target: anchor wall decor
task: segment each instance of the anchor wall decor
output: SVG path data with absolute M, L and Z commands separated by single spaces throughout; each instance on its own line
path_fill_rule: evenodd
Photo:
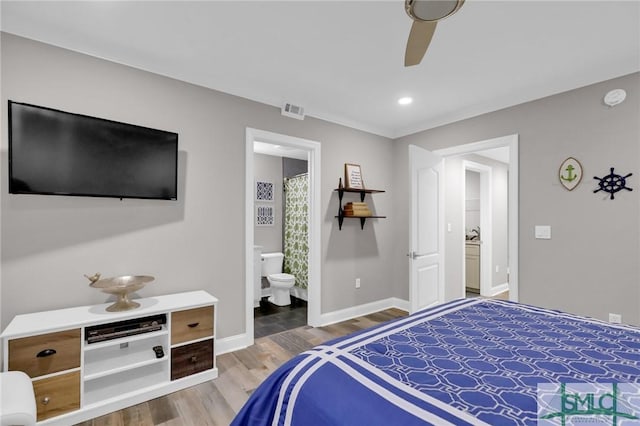
M 560 182 L 566 189 L 570 191 L 577 187 L 581 181 L 583 173 L 582 167 L 579 161 L 572 157 L 568 157 L 561 165 L 559 171 L 559 178 Z

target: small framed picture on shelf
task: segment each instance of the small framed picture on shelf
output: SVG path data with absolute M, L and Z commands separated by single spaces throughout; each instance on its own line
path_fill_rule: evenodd
M 364 189 L 364 185 L 360 165 L 355 164 L 345 163 L 345 187 L 348 189 Z

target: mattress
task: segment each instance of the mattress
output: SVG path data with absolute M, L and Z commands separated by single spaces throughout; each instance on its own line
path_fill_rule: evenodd
M 280 367 L 259 386 L 233 421 L 232 425 L 502 425 L 535 425 L 545 412 L 539 412 L 539 389 L 555 389 L 564 384 L 591 384 L 632 386 L 625 391 L 639 390 L 640 370 L 640 330 L 629 326 L 608 324 L 600 321 L 507 301 L 480 299 L 460 299 L 320 345 L 295 357 Z M 616 411 L 621 419 L 638 417 L 634 407 L 621 399 Z M 561 417 L 566 420 L 567 413 L 546 412 L 547 418 Z

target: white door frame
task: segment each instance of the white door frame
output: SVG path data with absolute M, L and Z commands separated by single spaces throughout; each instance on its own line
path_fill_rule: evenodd
M 509 147 L 508 208 L 508 253 L 509 299 L 512 301 L 519 301 L 519 285 L 518 265 L 519 259 L 518 255 L 519 251 L 519 224 L 518 220 L 519 216 L 518 208 L 519 204 L 518 192 L 519 188 L 518 150 L 519 138 L 518 134 L 510 135 L 442 149 L 433 152 L 446 158 L 446 157 L 457 156 L 484 150 L 503 147 Z
M 253 142 L 257 140 L 267 143 L 297 148 L 308 152 L 309 196 L 309 211 L 308 242 L 309 246 L 308 263 L 308 302 L 307 321 L 310 326 L 317 326 L 320 322 L 321 296 L 321 207 L 321 144 L 318 142 L 247 127 L 246 132 L 245 157 L 245 322 L 245 336 L 242 343 L 238 342 L 238 346 L 251 346 L 254 342 L 253 264 L 254 248 L 254 166 L 253 157 L 254 153 Z
M 491 296 L 492 281 L 492 249 L 493 234 L 492 217 L 492 194 L 491 189 L 492 175 L 492 171 L 491 167 L 471 161 L 463 160 L 462 165 L 462 170 L 464 174 L 467 170 L 480 173 L 480 221 L 481 239 L 480 250 L 480 294 L 483 296 Z M 466 264 L 465 247 L 466 241 L 461 241 L 462 246 L 462 250 L 464 277 L 462 284 L 462 295 L 466 292 L 465 286 L 466 278 Z M 462 204 L 464 207 L 466 203 L 466 185 L 461 193 L 463 199 Z M 465 215 L 463 212 L 462 219 L 462 229 L 466 231 L 466 222 Z M 466 181 L 462 180 L 464 186 Z

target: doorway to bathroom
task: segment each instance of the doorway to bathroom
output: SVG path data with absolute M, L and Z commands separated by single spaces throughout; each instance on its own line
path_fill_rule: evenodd
M 246 339 L 248 344 L 252 344 L 254 339 L 313 323 L 314 313 L 319 311 L 319 235 L 320 213 L 314 206 L 319 206 L 319 195 L 320 145 L 316 142 L 254 129 L 247 129 L 246 163 L 247 189 L 246 199 L 247 291 Z
M 254 177 L 256 182 L 254 247 L 257 255 L 259 253 L 260 274 L 254 271 L 256 279 L 260 281 L 260 288 L 254 298 L 254 337 L 258 338 L 307 325 L 308 277 L 308 195 L 309 183 L 307 151 L 296 148 L 271 144 L 256 140 L 254 144 Z M 283 278 L 278 281 L 274 277 Z

